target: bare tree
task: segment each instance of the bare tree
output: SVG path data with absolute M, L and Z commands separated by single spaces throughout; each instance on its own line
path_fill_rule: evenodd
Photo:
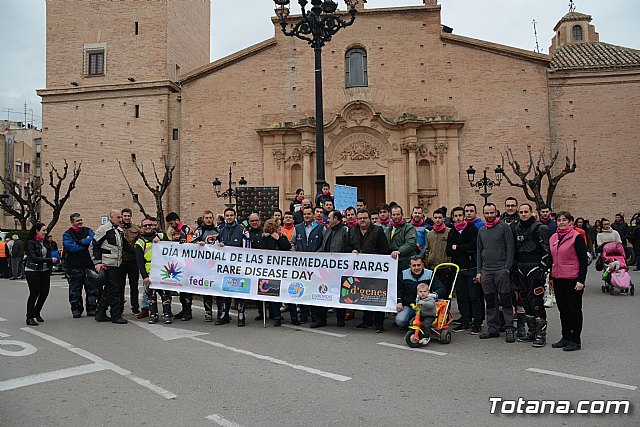
M 160 179 L 155 163 L 152 161 L 153 178 L 155 178 L 155 185 L 149 182 L 147 174 L 144 170 L 144 165 L 139 165 L 135 159 L 132 161 L 146 188 L 150 191 L 154 198 L 156 207 L 156 215 L 160 227 L 163 231 L 165 229 L 164 210 L 162 201 L 163 197 L 172 181 L 174 171 L 179 157 L 177 155 L 172 162 L 164 154 L 162 158 L 164 173 Z M 124 179 L 128 187 L 133 200 L 138 206 L 141 212 L 144 216 L 148 216 L 146 209 L 140 201 L 138 195 L 133 189 L 124 171 L 120 160 L 117 161 Z
M 74 162 L 70 177 L 69 174 L 69 164 L 65 159 L 63 168 L 60 172 L 51 162 L 50 166 L 48 186 L 53 190 L 50 196 L 42 194 L 41 198 L 52 210 L 52 218 L 47 227 L 48 232 L 52 230 L 59 220 L 61 211 L 68 200 L 72 191 L 76 188 L 76 184 L 81 172 L 81 168 L 82 162 L 78 163 Z M 69 177 L 69 179 L 63 192 L 63 186 Z
M 568 174 L 573 173 L 576 169 L 576 145 L 574 142 L 573 151 L 573 159 L 570 158 L 568 147 L 566 151 L 564 168 L 558 172 L 557 167 L 554 172 L 554 167 L 560 152 L 558 151 L 547 157 L 544 149 L 540 150 L 537 161 L 534 161 L 531 145 L 527 147 L 528 155 L 528 163 L 524 169 L 516 159 L 510 147 L 506 151 L 507 160 L 518 180 L 512 180 L 505 172 L 504 176 L 510 185 L 522 189 L 526 198 L 535 203 L 538 210 L 544 204 L 551 206 L 554 194 L 561 179 Z M 504 163 L 505 153 L 502 153 L 502 158 Z M 529 175 L 533 172 L 532 176 Z
M 38 208 L 41 198 L 39 183 L 35 180 L 31 180 L 23 190 L 17 182 L 10 178 L 6 178 L 0 177 L 0 182 L 5 190 L 4 194 L 0 195 L 0 209 L 9 215 L 13 216 L 20 223 L 22 231 L 27 229 L 27 221 L 34 225 L 37 220 Z

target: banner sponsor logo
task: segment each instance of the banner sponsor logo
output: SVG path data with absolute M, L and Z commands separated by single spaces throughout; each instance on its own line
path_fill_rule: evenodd
M 340 296 L 340 303 L 362 305 L 385 306 L 387 303 L 387 295 L 388 279 L 381 279 L 364 277 L 342 276 L 341 281 L 342 282 Z
M 261 278 L 259 281 L 258 291 L 258 295 L 269 296 L 276 296 L 276 297 L 280 296 L 280 289 L 281 281 L 273 279 L 267 279 Z
M 312 301 L 313 300 L 320 301 L 333 301 L 333 295 L 329 293 L 329 288 L 327 284 L 320 284 L 317 289 L 317 293 L 313 293 L 311 296 Z
M 301 298 L 305 291 L 305 288 L 303 284 L 299 282 L 293 282 L 289 285 L 288 290 L 289 297 L 290 296 L 296 298 Z
M 215 283 L 214 279 L 205 278 L 198 276 L 189 276 L 188 281 L 189 285 L 195 286 L 206 287 L 211 287 Z
M 223 280 L 222 291 L 247 294 L 251 293 L 250 292 L 251 286 L 251 279 L 242 277 L 233 277 L 225 276 Z
M 182 269 L 178 263 L 174 261 L 170 261 L 170 262 L 163 266 L 161 270 L 161 276 L 162 280 L 169 281 L 169 282 L 173 281 L 178 282 L 182 279 L 183 273 Z

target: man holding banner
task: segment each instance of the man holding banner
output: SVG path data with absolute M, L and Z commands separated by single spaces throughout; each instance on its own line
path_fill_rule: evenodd
M 303 214 L 304 222 L 295 226 L 295 235 L 294 250 L 298 252 L 315 252 L 319 250 L 322 244 L 324 227 L 315 220 L 314 219 L 314 210 L 310 207 L 305 207 L 303 210 Z M 300 305 L 300 323 L 304 323 L 308 321 L 309 313 L 309 307 L 305 305 Z M 316 322 L 315 314 L 312 310 L 312 322 Z
M 348 247 L 351 252 L 355 254 L 374 254 L 385 255 L 389 254 L 389 244 L 382 227 L 374 226 L 371 222 L 371 218 L 370 213 L 366 210 L 360 210 L 357 214 L 358 226 L 352 228 L 349 232 L 349 238 Z M 364 329 L 375 326 L 375 332 L 380 333 L 384 332 L 384 312 L 380 312 L 364 311 L 362 322 L 356 326 L 356 329 Z

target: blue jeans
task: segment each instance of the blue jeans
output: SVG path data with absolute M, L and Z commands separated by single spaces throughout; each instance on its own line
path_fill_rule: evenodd
M 396 314 L 395 323 L 401 328 L 405 328 L 409 326 L 412 322 L 417 312 L 409 306 L 403 306 L 402 311 Z M 427 316 L 421 315 L 421 320 L 423 323 L 423 327 L 429 326 L 430 327 L 435 319 L 435 317 L 431 316 Z

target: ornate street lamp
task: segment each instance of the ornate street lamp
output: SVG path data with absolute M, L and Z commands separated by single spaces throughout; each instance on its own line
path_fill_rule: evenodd
M 222 182 L 216 177 L 212 183 L 215 193 L 218 198 L 228 198 L 229 202 L 224 205 L 232 209 L 234 207 L 233 198 L 236 198 L 237 203 L 237 187 L 235 190 L 232 186 L 232 171 L 230 166 L 229 173 L 229 179 L 228 183 L 229 187 L 225 191 L 221 193 L 221 188 Z M 241 186 L 246 186 L 248 183 L 242 175 L 238 183 Z
M 478 181 L 474 181 L 476 170 L 470 165 L 466 172 L 468 176 L 468 180 L 471 187 L 476 187 L 479 189 L 483 188 L 484 192 L 479 194 L 485 199 L 485 205 L 488 201 L 488 198 L 493 194 L 488 192 L 488 190 L 494 187 L 499 187 L 503 178 L 504 170 L 502 166 L 498 165 L 494 171 L 495 175 L 495 180 L 492 180 L 487 177 L 487 172 L 485 168 L 483 171 L 483 178 L 479 179 Z
M 350 16 L 350 20 L 344 20 L 340 13 L 336 14 L 338 5 L 336 1 L 326 0 L 310 0 L 311 6 L 307 11 L 308 0 L 298 0 L 302 14 L 300 19 L 287 30 L 290 0 L 274 0 L 276 7 L 275 12 L 279 19 L 282 31 L 287 36 L 296 37 L 306 41 L 314 49 L 315 57 L 315 87 L 316 115 L 315 119 L 316 129 L 316 152 L 317 194 L 321 193 L 322 186 L 325 182 L 323 101 L 322 94 L 322 77 L 321 50 L 325 43 L 331 41 L 332 37 L 341 29 L 353 24 L 357 12 L 356 7 L 358 0 L 345 0 Z

